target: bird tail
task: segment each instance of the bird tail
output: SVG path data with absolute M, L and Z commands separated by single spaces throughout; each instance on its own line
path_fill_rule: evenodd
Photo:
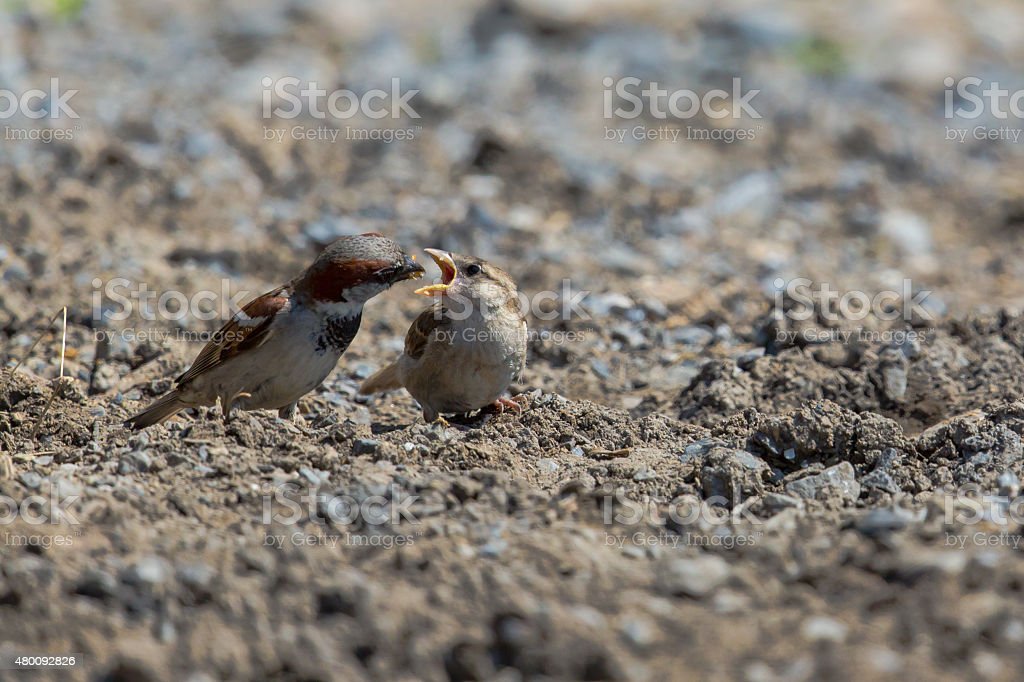
M 359 393 L 365 395 L 401 388 L 403 386 L 400 375 L 398 362 L 395 362 L 387 366 L 376 373 L 363 382 L 359 389 Z
M 160 398 L 145 409 L 126 420 L 125 425 L 136 430 L 140 430 L 161 422 L 167 419 L 188 406 L 181 398 L 179 392 L 175 390 Z

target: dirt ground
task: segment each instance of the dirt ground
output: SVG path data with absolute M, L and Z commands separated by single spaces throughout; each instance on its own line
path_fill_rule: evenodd
M 4 116 L 0 131 L 0 359 L 15 372 L 0 379 L 0 668 L 20 654 L 78 655 L 73 670 L 0 671 L 2 679 L 207 680 L 743 679 L 753 682 L 830 679 L 1021 679 L 1024 619 L 1020 481 L 1024 476 L 1024 239 L 1024 139 L 1018 117 L 945 118 L 946 78 L 972 76 L 1024 88 L 1024 7 L 1007 1 L 962 5 L 934 0 L 748 3 L 570 0 L 159 3 L 85 2 L 9 3 L 0 15 L 0 88 L 19 94 L 58 80 L 74 115 L 47 101 L 47 117 Z M 121 422 L 169 387 L 221 320 L 124 310 L 107 290 L 256 295 L 292 278 L 338 235 L 385 232 L 413 251 L 433 246 L 489 258 L 512 274 L 527 295 L 555 292 L 532 312 L 528 368 L 515 387 L 527 409 L 428 426 L 409 395 L 357 396 L 360 381 L 399 353 L 406 328 L 425 302 L 404 283 L 368 304 L 360 333 L 327 382 L 300 402 L 301 423 L 256 410 L 225 424 L 207 408 L 136 434 Z M 703 93 L 740 79 L 759 117 L 604 117 L 605 80 L 628 76 Z M 266 114 L 266 83 L 289 77 L 359 94 L 399 81 L 416 113 L 383 118 Z M 902 302 L 841 315 L 783 288 L 798 278 L 842 292 L 907 292 Z M 29 349 L 63 305 L 69 310 L 62 384 L 59 330 Z M 556 314 L 578 292 L 586 294 L 572 315 Z

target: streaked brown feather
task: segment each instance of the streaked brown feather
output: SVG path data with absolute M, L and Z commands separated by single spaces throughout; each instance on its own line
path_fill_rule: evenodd
M 225 324 L 211 341 L 206 344 L 189 369 L 177 379 L 177 386 L 181 387 L 207 371 L 222 364 L 243 351 L 261 346 L 271 337 L 270 329 L 275 314 L 288 305 L 291 293 L 291 285 L 284 285 L 260 296 L 247 304 Z
M 451 324 L 446 311 L 441 303 L 437 302 L 420 313 L 408 330 L 406 338 L 404 351 L 406 355 L 414 359 L 419 359 L 424 353 L 431 336 L 436 330 L 446 330 Z

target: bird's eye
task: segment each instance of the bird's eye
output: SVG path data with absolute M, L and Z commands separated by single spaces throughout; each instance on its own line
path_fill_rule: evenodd
M 476 264 L 470 264 L 466 269 L 466 274 L 471 277 L 480 274 L 481 270 L 480 266 Z

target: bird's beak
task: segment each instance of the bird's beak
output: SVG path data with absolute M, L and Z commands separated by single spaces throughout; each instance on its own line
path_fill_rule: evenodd
M 438 249 L 425 248 L 424 250 L 434 261 L 441 271 L 441 283 L 429 285 L 418 289 L 413 293 L 422 295 L 429 296 L 439 293 L 444 293 L 451 285 L 458 273 L 456 266 L 450 254 Z
M 405 261 L 399 270 L 395 281 L 403 281 L 411 279 L 417 279 L 423 277 L 425 273 L 423 266 L 416 261 L 414 256 L 405 256 Z

